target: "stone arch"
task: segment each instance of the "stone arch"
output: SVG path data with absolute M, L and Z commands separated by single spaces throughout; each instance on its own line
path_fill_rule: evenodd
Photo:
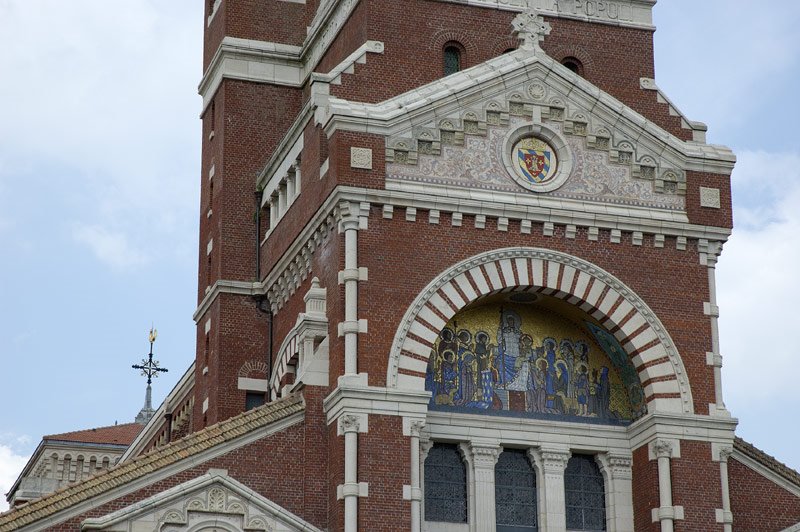
M 462 60 L 461 71 L 476 64 L 476 60 L 479 51 L 474 41 L 474 38 L 466 31 L 455 29 L 448 29 L 436 32 L 429 41 L 429 52 L 434 57 L 439 57 L 447 44 L 454 44 L 461 49 L 462 54 L 461 59 Z
M 601 268 L 577 257 L 551 250 L 536 248 L 515 247 L 485 252 L 467 259 L 445 270 L 420 293 L 406 312 L 395 335 L 390 352 L 387 374 L 387 387 L 423 391 L 428 358 L 439 332 L 454 315 L 468 304 L 491 294 L 527 289 L 562 299 L 578 307 L 596 319 L 614 335 L 629 355 L 642 383 L 649 412 L 693 413 L 693 403 L 688 377 L 678 351 L 664 326 L 645 302 L 621 281 Z
M 587 72 L 592 72 L 595 66 L 593 58 L 586 48 L 579 45 L 571 44 L 573 45 L 562 45 L 548 50 L 548 55 L 561 64 L 567 57 L 574 57 L 579 61 L 583 67 L 584 71 L 581 75 Z
M 254 361 L 250 360 L 243 364 L 238 371 L 238 377 L 249 378 L 269 378 L 269 369 L 266 363 L 262 361 Z

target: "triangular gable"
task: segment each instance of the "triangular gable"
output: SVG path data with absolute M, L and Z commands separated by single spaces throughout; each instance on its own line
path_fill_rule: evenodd
M 236 530 L 282 532 L 307 531 L 320 530 L 227 475 L 226 470 L 212 470 L 206 474 L 162 492 L 154 496 L 102 517 L 87 519 L 82 524 L 81 530 L 101 530 L 111 532 L 128 532 L 145 529 L 159 531 L 202 528 L 204 523 L 215 526 L 217 530 Z
M 782 488 L 800 498 L 800 472 L 796 471 L 743 439 L 736 437 L 734 441 L 734 452 L 732 457 L 742 464 L 753 470 Z
M 292 395 L 240 414 L 199 431 L 150 452 L 79 483 L 68 486 L 42 498 L 0 515 L 0 532 L 9 532 L 38 525 L 47 520 L 48 526 L 82 514 L 90 509 L 106 503 L 156 482 L 166 479 L 224 452 L 229 452 L 264 437 L 281 431 L 304 420 L 305 404 L 302 395 Z
M 641 217 L 651 218 L 654 209 L 661 220 L 686 221 L 685 208 L 686 174 L 688 170 L 729 174 L 736 159 L 728 148 L 680 140 L 540 51 L 519 49 L 378 104 L 363 104 L 326 96 L 326 89 L 314 91 L 318 107 L 315 120 L 331 135 L 336 130 L 362 131 L 386 136 L 387 188 L 444 195 L 469 198 L 478 197 L 477 190 L 523 195 L 545 203 L 551 198 L 569 202 L 614 204 L 635 210 L 641 208 Z M 561 160 L 572 163 L 560 185 L 532 194 L 514 180 L 514 170 L 507 157 L 524 126 L 542 127 L 542 134 L 563 148 Z

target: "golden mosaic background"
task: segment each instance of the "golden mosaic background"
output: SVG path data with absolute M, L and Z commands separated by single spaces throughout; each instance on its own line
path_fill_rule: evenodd
M 613 363 L 583 324 L 576 323 L 543 306 L 502 301 L 463 310 L 447 323 L 436 342 L 429 363 L 426 388 L 432 392 L 431 407 L 437 409 L 480 410 L 517 415 L 558 416 L 584 421 L 629 421 L 634 417 L 628 392 Z M 534 367 L 550 369 L 550 360 L 561 369 L 550 372 L 550 393 L 561 383 L 561 391 L 545 394 L 549 400 L 546 407 L 541 409 L 541 395 L 537 400 Z M 598 403 L 602 379 L 608 391 L 607 407 L 603 410 Z M 512 345 L 519 337 L 519 346 L 502 349 L 503 338 Z M 519 375 L 526 363 L 528 379 Z M 585 383 L 581 384 L 581 372 L 588 382 L 588 397 Z M 482 348 L 475 340 L 488 337 Z M 559 372 L 569 377 L 558 382 Z M 527 381 L 526 388 L 519 390 L 523 380 Z M 563 390 L 565 379 L 572 385 Z M 555 349 L 547 349 L 546 344 L 552 346 L 555 341 Z M 501 333 L 501 319 L 506 335 Z M 514 369 L 507 369 L 513 360 Z M 602 377 L 604 367 L 607 377 Z

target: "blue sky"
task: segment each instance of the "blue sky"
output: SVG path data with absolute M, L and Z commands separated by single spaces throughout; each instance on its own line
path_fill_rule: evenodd
M 143 402 L 145 381 L 130 367 L 148 353 L 147 332 L 152 322 L 159 330 L 155 357 L 171 371 L 154 382 L 154 402 L 159 402 L 194 358 L 195 331 L 191 317 L 196 301 L 200 99 L 195 90 L 201 76 L 202 2 L 195 0 L 70 0 L 0 0 L 0 102 L 0 242 L 5 260 L 0 261 L 0 316 L 5 330 L 0 359 L 0 492 L 5 493 L 42 435 L 132 421 Z M 740 157 L 733 177 L 736 228 L 720 260 L 718 275 L 725 400 L 740 423 L 737 433 L 793 467 L 800 468 L 798 370 L 794 362 L 797 344 L 788 333 L 797 330 L 795 303 L 800 297 L 800 284 L 794 274 L 800 261 L 800 148 L 795 127 L 800 115 L 800 33 L 800 2 L 776 0 L 755 7 L 747 0 L 661 0 L 655 8 L 657 83 L 687 116 L 709 124 L 709 142 L 729 145 Z

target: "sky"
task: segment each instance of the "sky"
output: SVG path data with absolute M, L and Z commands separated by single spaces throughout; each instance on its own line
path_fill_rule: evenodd
M 159 331 L 154 357 L 171 371 L 154 381 L 153 400 L 158 405 L 194 358 L 199 194 L 200 133 L 198 84 L 201 77 L 202 2 L 195 0 L 0 0 L 0 249 L 4 250 L 0 262 L 0 321 L 5 332 L 0 355 L 0 491 L 6 493 L 43 435 L 132 421 L 144 401 L 145 379 L 130 367 L 148 355 L 147 332 L 153 324 Z M 709 142 L 730 146 L 739 158 L 733 175 L 735 231 L 723 250 L 717 271 L 725 403 L 739 422 L 737 434 L 796 469 L 800 469 L 800 407 L 795 340 L 779 335 L 799 328 L 793 304 L 800 299 L 800 280 L 794 275 L 800 260 L 800 151 L 796 126 L 800 115 L 800 31 L 800 1 L 771 0 L 754 9 L 751 0 L 660 0 L 655 9 L 656 83 L 689 118 L 709 124 Z

